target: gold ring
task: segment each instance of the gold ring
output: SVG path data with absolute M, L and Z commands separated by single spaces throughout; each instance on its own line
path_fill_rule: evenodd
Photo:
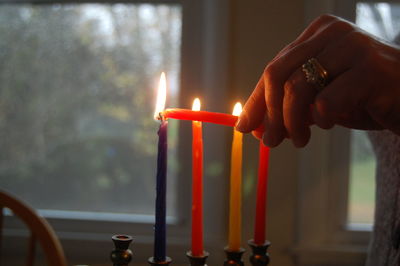
M 318 90 L 322 90 L 327 84 L 328 77 L 328 73 L 322 66 L 315 58 L 312 58 L 302 65 L 302 71 L 305 73 L 307 82 L 314 85 Z

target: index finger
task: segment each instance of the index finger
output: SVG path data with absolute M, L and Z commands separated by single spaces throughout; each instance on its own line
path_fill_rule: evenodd
M 266 111 L 266 107 L 264 95 L 264 80 L 262 75 L 256 86 L 254 90 L 245 104 L 236 126 L 236 129 L 244 133 L 248 133 L 259 126 L 262 122 L 264 118 Z

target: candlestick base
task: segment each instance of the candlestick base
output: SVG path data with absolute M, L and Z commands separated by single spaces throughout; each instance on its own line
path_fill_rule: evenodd
M 111 261 L 112 261 L 114 266 L 127 266 L 132 259 L 132 252 L 129 248 L 129 246 L 133 239 L 131 236 L 127 235 L 115 235 L 111 237 L 113 241 L 115 246 L 115 250 L 112 251 L 110 255 Z
M 186 255 L 189 259 L 190 263 L 191 266 L 207 266 L 206 263 L 207 257 L 208 259 L 209 253 L 205 251 L 204 251 L 202 256 L 193 256 L 191 251 L 188 251 L 186 254 Z
M 247 241 L 252 250 L 252 254 L 250 257 L 250 261 L 253 266 L 265 266 L 269 264 L 270 260 L 269 254 L 267 251 L 268 247 L 272 244 L 268 241 L 265 241 L 263 245 L 258 245 L 252 240 Z
M 242 260 L 242 256 L 245 251 L 245 249 L 243 248 L 241 248 L 237 251 L 233 251 L 228 249 L 228 247 L 227 246 L 224 250 L 226 254 L 227 259 L 224 262 L 224 266 L 244 266 L 244 262 Z
M 165 261 L 156 261 L 155 262 L 154 257 L 150 257 L 148 260 L 148 263 L 151 265 L 169 265 L 172 261 L 173 260 L 169 257 L 167 257 L 166 256 Z

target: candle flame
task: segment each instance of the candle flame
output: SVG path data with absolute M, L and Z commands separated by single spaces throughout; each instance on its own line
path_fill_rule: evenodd
M 194 111 L 200 111 L 201 105 L 199 98 L 195 98 L 193 102 L 192 109 Z
M 232 115 L 233 114 L 235 116 L 239 116 L 241 114 L 242 110 L 242 106 L 240 102 L 237 102 L 234 107 Z
M 160 113 L 165 109 L 166 95 L 166 77 L 164 72 L 162 72 L 160 77 L 158 89 L 156 104 L 156 106 L 154 114 L 154 119 L 159 120 L 160 118 Z

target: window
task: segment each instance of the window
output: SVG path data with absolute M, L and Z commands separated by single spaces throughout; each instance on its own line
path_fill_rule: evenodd
M 154 179 L 148 177 L 153 176 L 156 153 L 157 122 L 152 121 L 153 105 L 157 77 L 162 70 L 167 71 L 170 82 L 169 98 L 174 106 L 177 102 L 181 35 L 181 8 L 174 5 L 124 4 L 76 4 L 72 5 L 3 5 L 0 9 L 2 21 L 0 28 L 2 37 L 1 74 L 1 135 L 0 186 L 13 192 L 40 209 L 147 214 L 153 214 L 153 203 Z M 170 151 L 175 152 L 177 137 L 175 124 L 170 127 Z M 175 195 L 176 171 L 170 166 L 170 195 Z M 175 197 L 170 197 L 169 207 L 171 216 L 175 213 Z
M 400 20 L 400 3 L 388 3 L 382 2 L 378 3 L 364 2 L 358 2 L 356 9 L 356 24 L 360 26 L 361 28 L 374 35 L 389 41 L 393 41 L 399 32 Z
M 93 4 L 68 4 L 67 0 L 56 3 L 46 0 L 40 0 L 34 9 L 53 9 L 61 14 L 63 9 L 70 12 L 78 7 L 97 7 L 97 12 L 84 12 L 80 15 L 88 21 L 104 20 L 98 18 L 98 9 L 108 8 L 123 12 L 130 8 L 143 7 L 147 10 L 165 10 L 166 6 L 172 8 L 182 24 L 177 40 L 182 44 L 174 53 L 179 55 L 175 70 L 167 70 L 171 88 L 179 88 L 175 99 L 180 107 L 190 107 L 194 96 L 204 96 L 204 107 L 209 110 L 225 112 L 231 109 L 232 103 L 220 99 L 245 98 L 268 60 L 303 29 L 302 21 L 325 12 L 344 14 L 333 3 L 341 3 L 350 18 L 354 18 L 356 8 L 355 1 L 341 0 L 316 1 L 248 2 L 221 0 L 188 1 L 158 0 L 138 1 L 134 0 L 113 5 Z M 274 263 L 294 266 L 293 253 L 299 265 L 325 265 L 329 263 L 339 265 L 363 265 L 370 228 L 351 228 L 348 223 L 349 183 L 349 167 L 351 140 L 350 132 L 337 127 L 334 131 L 313 130 L 313 136 L 307 149 L 297 150 L 290 144 L 284 144 L 271 152 L 271 160 L 267 236 L 272 241 L 271 254 Z M 80 205 L 70 205 L 69 210 L 56 212 L 52 210 L 43 212 L 59 234 L 71 264 L 107 264 L 111 247 L 110 236 L 116 233 L 125 233 L 133 235 L 135 239 L 132 248 L 135 255 L 135 263 L 144 264 L 152 252 L 153 235 L 152 228 L 152 200 L 147 207 L 131 206 L 137 202 L 124 202 L 125 206 L 118 215 L 108 213 L 116 211 L 114 207 L 101 204 L 89 204 L 100 208 L 88 212 Z M 210 265 L 218 265 L 225 258 L 221 248 L 226 244 L 227 186 L 228 166 L 231 129 L 210 125 L 204 125 L 205 179 L 205 246 L 212 255 L 208 261 Z M 129 56 L 136 51 L 124 47 L 115 52 L 126 65 L 120 66 L 114 65 L 112 58 L 105 62 L 87 60 L 83 65 L 92 64 L 94 68 L 78 68 L 85 76 L 94 91 L 99 91 L 99 81 L 92 69 L 102 68 L 104 63 L 112 71 L 122 70 L 124 75 L 121 79 L 115 79 L 111 72 L 112 86 L 103 87 L 110 96 L 103 100 L 110 104 L 99 113 L 90 114 L 95 120 L 104 119 L 107 124 L 104 128 L 91 124 L 91 130 L 74 132 L 69 135 L 73 139 L 103 136 L 124 141 L 117 144 L 124 149 L 128 149 L 133 140 L 133 124 L 138 122 L 131 115 L 133 111 L 117 108 L 121 102 L 127 106 L 134 105 L 119 94 L 133 82 L 129 67 L 129 57 L 121 56 L 121 50 L 127 51 Z M 169 185 L 168 196 L 173 198 L 168 213 L 175 209 L 169 221 L 167 254 L 172 257 L 177 265 L 188 264 L 184 254 L 190 244 L 190 161 L 188 150 L 190 143 L 190 124 L 181 122 L 176 126 L 176 153 L 169 159 L 178 158 L 170 167 L 176 176 L 175 195 L 171 191 L 175 184 Z M 243 236 L 251 236 L 254 205 L 255 172 L 257 168 L 257 142 L 247 137 L 245 149 L 247 163 L 244 170 Z M 153 56 L 152 52 L 152 72 L 137 76 L 147 81 L 146 89 L 153 89 L 160 71 L 166 69 L 160 61 L 165 55 Z M 109 25 L 100 22 L 86 25 L 91 37 L 104 38 Z M 143 126 L 149 129 L 149 135 L 140 135 L 139 139 L 155 138 L 153 134 L 157 127 L 151 116 Z M 101 53 L 102 49 L 115 45 L 107 37 L 105 43 L 95 43 L 95 50 L 100 57 L 108 56 L 111 52 Z M 31 6 L 18 0 L 18 4 L 2 4 L 0 8 L 30 10 Z M 21 236 L 18 226 L 8 221 L 6 236 Z M 101 146 L 84 146 L 82 141 L 74 144 L 76 149 L 99 150 L 108 143 L 101 142 Z M 118 167 L 112 174 L 120 178 L 118 182 L 126 182 L 124 172 Z M 116 150 L 105 149 L 106 153 L 100 153 L 95 156 L 116 156 Z M 132 17 L 130 12 L 127 16 L 118 16 L 118 22 L 130 21 Z M 110 160 L 90 160 L 92 168 Z M 143 48 L 147 51 L 158 52 L 150 49 L 155 44 L 148 40 Z M 121 40 L 123 47 L 132 36 L 124 33 Z M 12 14 L 7 13 L 0 17 L 3 25 Z M 144 109 L 153 110 L 150 96 Z M 67 81 L 74 84 L 82 81 L 74 76 Z M 69 104 L 70 92 L 60 104 Z M 139 180 L 146 178 L 155 179 L 153 174 L 143 175 Z M 123 125 L 124 118 L 134 120 L 131 124 Z M 123 158 L 124 165 L 131 163 L 131 157 Z M 121 185 L 120 188 L 131 191 L 134 187 Z M 24 249 L 11 248 L 9 255 Z M 94 39 L 79 39 L 85 45 Z M 45 122 L 60 113 L 50 113 Z M 46 104 L 50 103 L 54 96 L 47 95 Z M 141 153 L 149 152 L 153 147 L 141 149 Z M 107 181 L 101 179 L 100 185 L 107 185 Z M 140 215 L 131 215 L 132 208 Z M 92 105 L 82 105 L 86 111 Z M 66 55 L 71 46 L 67 46 L 64 51 Z M 113 130 L 114 124 L 118 124 L 118 130 Z M 137 144 L 143 147 L 146 141 Z M 83 23 L 81 19 L 72 23 Z M 54 204 L 48 201 L 40 204 Z M 3 37 L 0 44 L 5 46 Z M 20 155 L 19 150 L 11 150 Z M 3 30 L 11 31 L 0 25 Z M 20 191 L 27 190 L 21 186 Z
M 108 255 L 112 248 L 111 235 L 118 233 L 134 235 L 135 262 L 144 263 L 152 255 L 155 185 L 155 156 L 157 123 L 152 119 L 154 110 L 153 99 L 160 72 L 166 70 L 169 84 L 168 106 L 190 107 L 193 96 L 201 96 L 209 100 L 204 104 L 209 110 L 222 111 L 230 110 L 230 103 L 222 104 L 220 100 L 227 92 L 226 72 L 221 73 L 220 69 L 227 69 L 227 3 L 210 1 L 192 2 L 188 4 L 183 1 L 116 1 L 112 4 L 56 2 L 49 0 L 36 5 L 19 1 L 0 5 L 1 59 L 0 79 L 2 99 L 0 103 L 3 153 L 0 162 L 0 186 L 13 191 L 41 211 L 58 233 L 70 264 L 109 264 Z M 169 128 L 169 157 L 168 212 L 168 254 L 177 263 L 188 263 L 185 254 L 190 245 L 190 185 L 190 124 L 171 121 Z M 222 261 L 225 254 L 220 249 L 225 243 L 225 201 L 220 199 L 221 190 L 216 188 L 226 187 L 226 179 L 218 177 L 230 174 L 221 166 L 229 156 L 226 134 L 227 128 L 204 126 L 204 135 L 213 136 L 205 144 L 205 187 L 212 188 L 206 191 L 204 206 L 208 206 L 204 224 L 213 225 L 205 227 L 205 241 L 208 251 L 215 255 L 209 260 L 210 264 Z M 11 216 L 6 219 L 5 241 L 24 238 L 24 232 Z M 23 250 L 24 241 L 15 242 L 4 252 L 16 259 Z

